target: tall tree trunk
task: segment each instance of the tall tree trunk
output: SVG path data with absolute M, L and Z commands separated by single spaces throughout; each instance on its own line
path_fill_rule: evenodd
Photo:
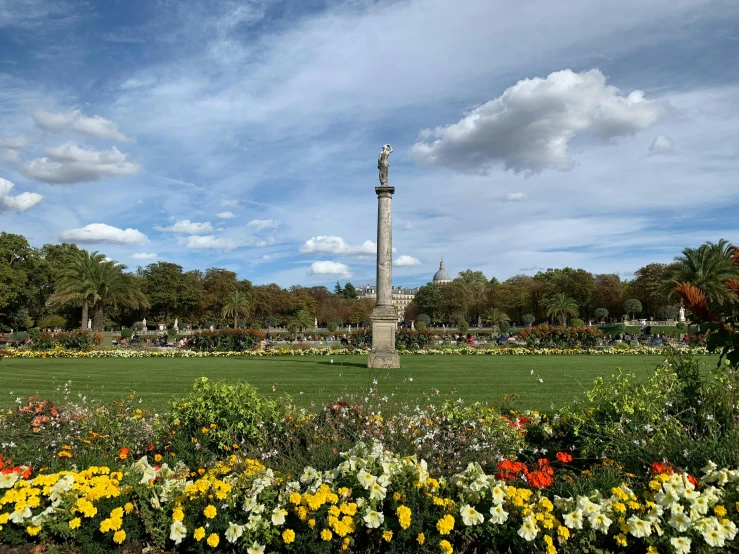
M 88 301 L 89 300 L 85 299 L 83 304 L 82 311 L 81 320 L 82 318 L 81 325 L 81 329 L 83 330 L 87 330 L 87 324 L 89 316 L 88 314 L 89 310 Z
M 234 317 L 234 324 L 233 328 L 236 329 L 237 327 L 237 322 L 238 314 L 235 314 Z
M 102 302 L 96 302 L 94 306 L 93 321 L 93 331 L 102 331 L 104 327 L 104 306 Z

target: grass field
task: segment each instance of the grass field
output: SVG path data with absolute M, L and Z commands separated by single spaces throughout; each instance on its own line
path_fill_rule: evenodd
M 56 401 L 63 399 L 58 387 L 71 380 L 72 393 L 103 400 L 118 399 L 134 391 L 148 408 L 163 409 L 171 397 L 186 393 L 196 378 L 203 376 L 216 380 L 243 380 L 255 385 L 263 395 L 290 394 L 298 405 L 309 407 L 312 401 L 319 405 L 346 393 L 362 393 L 372 386 L 376 378 L 381 395 L 393 396 L 401 401 L 415 401 L 433 388 L 456 399 L 463 398 L 465 402 L 500 400 L 503 395 L 518 393 L 521 397 L 518 406 L 523 409 L 549 409 L 552 403 L 559 405 L 583 394 L 597 376 L 611 375 L 618 366 L 645 378 L 661 360 L 661 356 L 617 356 L 435 357 L 402 357 L 400 370 L 368 370 L 365 358 L 336 356 L 333 365 L 327 357 L 223 358 L 183 359 L 3 359 L 1 365 L 0 408 L 7 408 L 19 397 L 24 398 L 34 394 Z M 713 358 L 706 358 L 706 363 L 715 363 Z

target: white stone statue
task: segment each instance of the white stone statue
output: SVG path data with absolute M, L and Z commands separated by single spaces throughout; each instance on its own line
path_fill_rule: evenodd
M 389 143 L 382 146 L 381 154 L 379 154 L 378 161 L 379 178 L 381 186 L 388 186 L 388 182 L 389 156 L 393 151 Z
M 683 307 L 682 306 L 679 310 L 679 321 L 681 322 L 685 322 L 686 320 L 685 315 L 685 311 Z
M 144 332 L 148 331 L 147 330 L 147 323 L 146 318 L 143 318 L 142 323 L 142 327 Z
M 178 318 L 176 318 L 174 322 L 173 328 L 176 330 L 178 330 L 179 329 L 178 324 Z
M 88 319 L 87 325 L 87 329 L 90 330 L 91 330 L 92 326 L 92 320 L 90 319 Z
M 314 328 L 318 329 L 318 325 L 317 318 L 314 317 Z

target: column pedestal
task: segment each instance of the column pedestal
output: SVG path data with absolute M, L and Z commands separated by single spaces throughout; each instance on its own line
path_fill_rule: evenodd
M 370 317 L 372 324 L 372 349 L 368 358 L 368 367 L 372 368 L 391 369 L 400 367 L 400 361 L 399 356 L 395 348 L 395 336 L 397 325 L 397 314 L 394 306 L 376 306 L 373 311 Z

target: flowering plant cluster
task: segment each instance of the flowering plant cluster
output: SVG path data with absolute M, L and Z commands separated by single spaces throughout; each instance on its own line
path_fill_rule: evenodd
M 518 335 L 530 345 L 539 344 L 543 346 L 566 347 L 577 347 L 591 348 L 595 346 L 604 336 L 602 331 L 596 327 L 580 326 L 552 326 L 545 324 L 523 329 L 518 331 Z
M 116 349 L 77 351 L 57 347 L 53 349 L 40 351 L 18 349 L 0 351 L 0 357 L 33 359 L 50 358 L 195 358 L 218 357 L 258 357 L 295 356 L 368 356 L 369 348 L 344 347 L 318 348 L 298 348 L 282 347 L 266 350 L 210 351 L 202 351 L 169 349 L 165 350 L 149 349 Z M 478 356 L 530 356 L 575 355 L 613 355 L 622 356 L 645 355 L 663 355 L 670 347 L 659 347 L 639 346 L 627 348 L 610 347 L 588 349 L 578 348 L 498 347 L 480 348 L 465 346 L 455 347 L 410 349 L 399 351 L 399 355 L 446 356 L 473 355 Z M 708 354 L 706 347 L 690 347 L 689 351 L 695 354 Z
M 644 480 L 626 479 L 607 490 L 589 490 L 565 497 L 549 493 L 545 484 L 511 484 L 511 475 L 491 475 L 472 462 L 463 471 L 449 475 L 433 475 L 423 460 L 398 456 L 378 443 L 359 443 L 341 454 L 340 464 L 322 471 L 309 466 L 296 476 L 278 474 L 255 460 L 232 456 L 207 470 L 193 471 L 184 465 L 154 464 L 145 456 L 131 464 L 35 475 L 3 471 L 0 477 L 0 542 L 64 542 L 71 545 L 94 541 L 102 552 L 118 545 L 146 543 L 156 548 L 189 552 L 241 551 L 250 554 L 272 552 L 430 552 L 441 553 L 495 551 L 571 553 L 589 550 L 616 552 L 706 552 L 736 548 L 739 471 L 708 464 L 699 480 L 657 463 Z M 500 468 L 503 474 L 515 470 L 511 464 Z

